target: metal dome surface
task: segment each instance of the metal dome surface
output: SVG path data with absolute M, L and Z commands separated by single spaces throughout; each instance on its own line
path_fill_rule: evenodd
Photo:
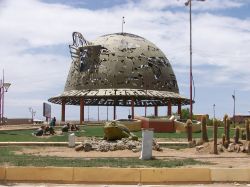
M 66 99 L 66 104 L 79 105 L 80 98 L 84 97 L 86 105 L 107 105 L 130 106 L 130 101 L 131 97 L 135 97 L 135 106 L 161 106 L 166 105 L 169 99 L 173 105 L 177 105 L 180 100 L 182 104 L 188 104 L 190 99 L 180 96 L 178 86 L 174 72 L 169 61 L 161 50 L 151 42 L 137 35 L 126 33 L 115 33 L 102 36 L 91 42 L 85 40 L 80 33 L 73 33 L 73 45 L 70 46 L 72 58 L 73 59 L 65 86 L 63 94 L 49 99 L 50 102 L 61 104 L 61 98 Z

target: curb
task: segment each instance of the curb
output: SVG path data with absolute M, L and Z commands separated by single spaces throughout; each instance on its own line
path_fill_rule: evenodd
M 250 182 L 250 168 L 95 168 L 73 167 L 0 167 L 0 181 L 9 182 L 30 182 L 28 181 L 37 182 L 62 183 L 90 183 L 121 184 L 156 184 L 179 183 L 202 183 L 225 182 Z

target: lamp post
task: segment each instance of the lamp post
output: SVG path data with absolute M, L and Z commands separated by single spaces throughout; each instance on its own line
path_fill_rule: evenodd
M 190 32 L 190 118 L 192 121 L 193 109 L 193 103 L 192 84 L 193 80 L 192 69 L 192 0 L 188 0 L 185 4 L 185 6 L 189 6 L 189 16 Z M 206 1 L 204 0 L 195 0 L 198 1 Z
M 123 15 L 122 20 L 122 33 L 123 35 L 123 31 L 125 22 L 125 17 Z
M 32 119 L 32 123 L 33 123 L 35 114 L 36 114 L 36 110 L 35 112 L 32 107 L 29 107 L 29 110 L 31 114 Z
M 9 83 L 5 83 L 4 80 L 4 69 L 3 72 L 3 77 L 1 81 L 0 79 L 0 124 L 4 124 L 5 120 L 4 119 L 4 93 L 8 91 L 8 87 L 9 88 L 11 84 Z
M 215 120 L 215 106 L 217 105 L 213 104 L 213 111 L 214 115 L 213 117 Z

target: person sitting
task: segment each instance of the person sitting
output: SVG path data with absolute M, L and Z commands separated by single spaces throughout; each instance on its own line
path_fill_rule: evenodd
M 54 128 L 50 127 L 49 130 L 50 135 L 54 135 L 55 133 Z
M 75 125 L 75 128 L 78 132 L 80 130 L 79 126 Z
M 70 124 L 68 123 L 62 127 L 62 132 L 68 132 L 70 127 Z
M 45 130 L 45 134 L 49 133 L 47 134 L 50 135 L 54 135 L 55 133 L 54 129 L 52 129 L 54 128 L 50 126 L 46 126 Z
M 36 136 L 42 136 L 44 132 L 44 128 L 46 127 L 42 126 L 40 128 L 36 130 L 33 134 Z
M 79 129 L 79 127 L 77 125 L 73 124 L 71 126 L 71 131 L 78 131 Z
M 47 124 L 44 129 L 44 135 L 49 135 L 47 133 L 49 132 L 49 128 L 50 128 Z

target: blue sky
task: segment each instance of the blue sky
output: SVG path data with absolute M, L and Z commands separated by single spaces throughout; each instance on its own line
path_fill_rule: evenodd
M 0 7 L 0 51 L 1 57 L 0 70 L 5 69 L 5 79 L 13 84 L 5 96 L 5 113 L 7 117 L 30 117 L 28 107 L 33 107 L 36 112 L 36 118 L 42 119 L 42 103 L 52 96 L 62 93 L 71 61 L 68 45 L 72 42 L 71 35 L 73 31 L 80 31 L 86 39 L 91 41 L 104 34 L 120 32 L 122 15 L 126 18 L 125 32 L 133 33 L 146 38 L 161 48 L 171 63 L 177 78 L 181 94 L 189 98 L 189 25 L 188 8 L 184 6 L 185 0 L 103 0 L 73 0 L 69 1 L 63 0 L 3 0 Z M 236 114 L 249 114 L 250 106 L 250 55 L 250 1 L 244 0 L 208 0 L 204 2 L 193 1 L 193 71 L 195 83 L 195 98 L 194 113 L 207 113 L 213 116 L 213 104 L 216 104 L 216 115 L 219 119 L 226 113 L 232 116 L 233 108 L 232 94 L 236 89 Z M 66 119 L 79 119 L 79 107 L 66 107 Z M 118 109 L 117 118 L 123 118 L 127 116 L 129 108 L 124 107 Z M 52 104 L 52 115 L 60 119 L 60 106 Z M 90 118 L 96 118 L 97 114 L 96 107 L 90 107 Z M 101 119 L 106 119 L 106 107 L 100 107 Z M 135 113 L 143 115 L 145 109 L 137 108 Z M 166 107 L 159 110 L 161 115 L 166 114 Z M 110 107 L 109 118 L 112 119 L 112 108 Z M 153 113 L 153 109 L 148 109 L 148 114 Z M 87 109 L 85 118 L 87 118 Z

